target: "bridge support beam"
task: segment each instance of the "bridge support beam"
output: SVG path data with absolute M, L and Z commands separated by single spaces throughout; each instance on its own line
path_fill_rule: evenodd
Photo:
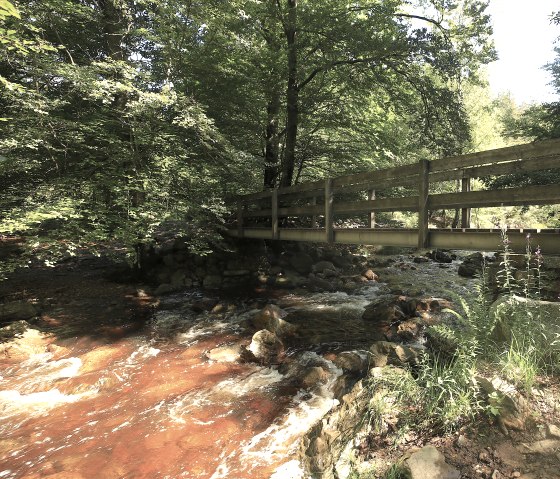
M 242 200 L 238 200 L 237 205 L 237 221 L 238 237 L 242 239 L 244 231 L 243 222 L 243 215 L 244 209 Z
M 325 241 L 328 243 L 334 243 L 334 233 L 333 224 L 334 220 L 333 213 L 333 203 L 334 199 L 333 188 L 333 183 L 331 178 L 325 180 Z
M 418 199 L 418 248 L 420 249 L 424 249 L 428 247 L 429 232 L 428 228 L 429 212 L 428 208 L 429 192 L 429 182 L 430 162 L 427 160 L 420 160 L 419 165 L 419 179 L 418 190 L 419 194 Z
M 271 193 L 271 207 L 272 215 L 271 213 L 272 225 L 271 223 L 272 231 L 272 239 L 279 239 L 279 231 L 278 208 L 278 189 L 274 188 Z
M 369 213 L 368 218 L 368 228 L 371 228 L 370 229 L 375 227 L 375 211 L 374 213 L 373 211 Z M 368 200 L 372 201 L 376 199 L 376 191 L 372 189 L 373 190 L 368 190 Z
M 461 208 L 461 228 L 470 228 L 471 220 L 471 208 Z M 461 192 L 471 192 L 471 178 L 467 177 L 463 177 L 461 181 Z

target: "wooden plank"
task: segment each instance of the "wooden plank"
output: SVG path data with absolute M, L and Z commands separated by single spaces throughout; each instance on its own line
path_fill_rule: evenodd
M 279 238 L 279 234 L 278 211 L 278 190 L 274 189 L 272 192 L 271 202 L 272 200 L 271 211 L 271 216 L 272 238 L 276 240 Z
M 375 228 L 377 229 L 354 228 L 352 229 L 334 229 L 334 242 L 340 244 L 353 244 L 374 245 L 397 246 L 410 247 L 414 248 L 417 244 L 417 230 L 404 229 L 400 230 Z
M 313 182 L 307 182 L 287 187 L 278 188 L 278 192 L 280 196 L 290 193 L 306 192 L 312 190 L 322 189 L 325 180 L 318 180 Z
M 438 172 L 430 174 L 430 183 L 445 181 L 457 180 L 467 176 L 471 178 L 477 178 L 510 174 L 519 174 L 551 169 L 560 169 L 560 156 L 550 156 L 546 157 L 531 158 L 481 166 L 464 168 Z M 406 178 L 402 186 L 413 186 L 413 182 Z
M 498 251 L 502 250 L 502 243 L 499 231 L 489 232 L 481 232 L 468 230 L 465 232 L 458 232 L 455 230 L 430 230 L 430 248 L 442 248 L 468 250 L 483 251 Z M 536 232 L 531 232 L 531 241 L 534 246 L 539 245 L 545 255 L 553 255 L 560 254 L 560 234 Z M 507 231 L 509 243 L 509 245 L 513 252 L 520 253 L 524 253 L 526 246 L 526 239 L 527 231 Z
M 447 208 L 480 207 L 513 206 L 541 205 L 548 204 L 560 204 L 560 185 L 549 185 L 547 186 L 533 186 L 498 190 L 440 194 L 430 196 L 428 204 L 430 209 Z
M 418 189 L 419 193 L 418 198 L 418 248 L 423 249 L 428 247 L 428 242 L 429 234 L 428 230 L 429 210 L 428 206 L 429 192 L 429 182 L 430 162 L 427 160 L 419 160 L 419 178 Z
M 416 173 L 415 169 L 411 168 L 411 165 L 405 165 L 396 167 L 344 176 L 338 177 L 333 180 L 333 188 L 349 185 L 367 183 L 376 184 L 391 179 L 395 180 L 395 185 L 399 184 L 397 180 L 407 176 L 415 175 Z
M 405 211 L 418 211 L 418 196 L 410 196 L 412 197 L 387 198 L 372 200 L 367 200 L 355 202 L 337 203 L 334 207 L 334 213 L 339 214 L 368 213 L 373 211 L 378 212 Z
M 461 228 L 469 228 L 471 221 L 471 208 L 461 208 Z M 471 192 L 471 178 L 463 178 L 461 181 L 461 192 Z
M 432 161 L 431 171 L 436 172 L 459 168 L 482 165 L 489 163 L 494 163 L 500 161 L 511 161 L 526 158 L 554 155 L 560 155 L 560 139 L 554 139 L 509 147 L 457 156 L 444 158 Z
M 338 186 L 333 188 L 335 193 L 353 193 L 367 191 L 373 189 L 380 191 L 400 186 L 416 186 L 418 182 L 417 175 L 412 176 L 381 180 L 370 181 L 349 185 Z
M 333 223 L 334 219 L 333 212 L 333 201 L 334 199 L 332 187 L 333 185 L 332 179 L 325 179 L 325 185 L 324 189 L 325 193 L 324 211 L 325 223 L 325 241 L 328 243 L 332 243 L 334 239 L 333 227 L 334 227 Z
M 496 251 L 501 250 L 501 238 L 499 230 L 490 231 L 468 230 L 464 232 L 458 230 L 430 229 L 429 247 L 467 250 Z M 415 247 L 417 240 L 417 229 L 376 229 L 354 228 L 352 229 L 334 229 L 334 242 L 342 244 L 363 244 L 404 246 Z M 508 236 L 512 252 L 525 253 L 526 235 L 530 231 L 533 246 L 539 245 L 545 255 L 560 255 L 560 230 L 508 230 Z M 325 229 L 298 229 L 287 228 L 279 230 L 279 240 L 294 241 L 325 242 L 326 238 Z M 245 228 L 244 233 L 244 238 L 272 239 L 272 233 L 270 228 Z M 238 237 L 238 230 L 235 228 L 228 230 L 228 234 L 234 237 Z
M 321 243 L 326 241 L 326 234 L 324 228 L 312 229 L 310 228 L 308 229 L 282 228 L 280 231 L 280 240 L 287 241 L 299 241 L 314 242 Z
M 243 210 L 244 206 L 242 201 L 238 199 L 237 208 L 237 225 L 239 237 L 242 238 L 243 236 L 243 222 L 244 212 Z
M 243 211 L 243 216 L 244 218 L 263 217 L 271 217 L 272 213 L 272 209 L 268 208 L 270 209 L 255 210 L 251 210 Z

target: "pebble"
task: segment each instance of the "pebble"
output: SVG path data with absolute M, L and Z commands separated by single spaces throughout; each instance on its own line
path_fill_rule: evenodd
M 479 460 L 483 462 L 489 463 L 490 462 L 490 458 L 488 453 L 485 451 L 481 451 L 479 455 Z

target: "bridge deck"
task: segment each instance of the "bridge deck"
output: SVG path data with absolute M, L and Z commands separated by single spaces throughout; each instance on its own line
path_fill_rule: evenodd
M 439 248 L 464 250 L 497 251 L 503 248 L 501 232 L 499 229 L 433 229 L 429 228 L 426 248 Z M 342 244 L 355 244 L 409 247 L 417 248 L 418 229 L 410 229 L 351 228 L 347 229 L 333 229 L 334 234 L 333 243 Z M 506 231 L 511 251 L 522 253 L 526 251 L 529 236 L 530 245 L 534 252 L 538 246 L 543 254 L 549 254 L 560 255 L 560 229 L 518 229 Z M 328 242 L 325 228 L 281 228 L 277 240 L 290 241 L 317 242 Z M 268 228 L 244 228 L 242 237 L 247 238 L 273 240 L 272 230 Z M 228 232 L 233 237 L 239 237 L 238 231 L 233 229 Z

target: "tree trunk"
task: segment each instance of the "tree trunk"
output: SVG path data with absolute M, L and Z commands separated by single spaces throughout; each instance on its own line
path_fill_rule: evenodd
M 276 88 L 271 94 L 268 102 L 267 111 L 267 123 L 265 141 L 266 141 L 265 148 L 264 186 L 264 188 L 274 188 L 276 185 L 278 174 L 279 146 L 278 121 L 281 104 L 280 92 Z
M 121 9 L 115 4 L 115 0 L 102 0 L 101 4 L 103 13 L 103 29 L 107 44 L 107 52 L 110 58 L 114 60 L 124 60 L 125 58 L 122 46 L 122 42 L 125 35 L 124 20 Z
M 281 186 L 290 186 L 292 182 L 295 166 L 295 153 L 298 125 L 299 88 L 297 74 L 297 52 L 296 37 L 297 15 L 297 0 L 287 0 L 288 6 L 288 18 L 286 28 L 286 34 L 288 49 L 288 74 L 287 97 L 287 114 L 286 141 L 285 152 L 282 170 Z

